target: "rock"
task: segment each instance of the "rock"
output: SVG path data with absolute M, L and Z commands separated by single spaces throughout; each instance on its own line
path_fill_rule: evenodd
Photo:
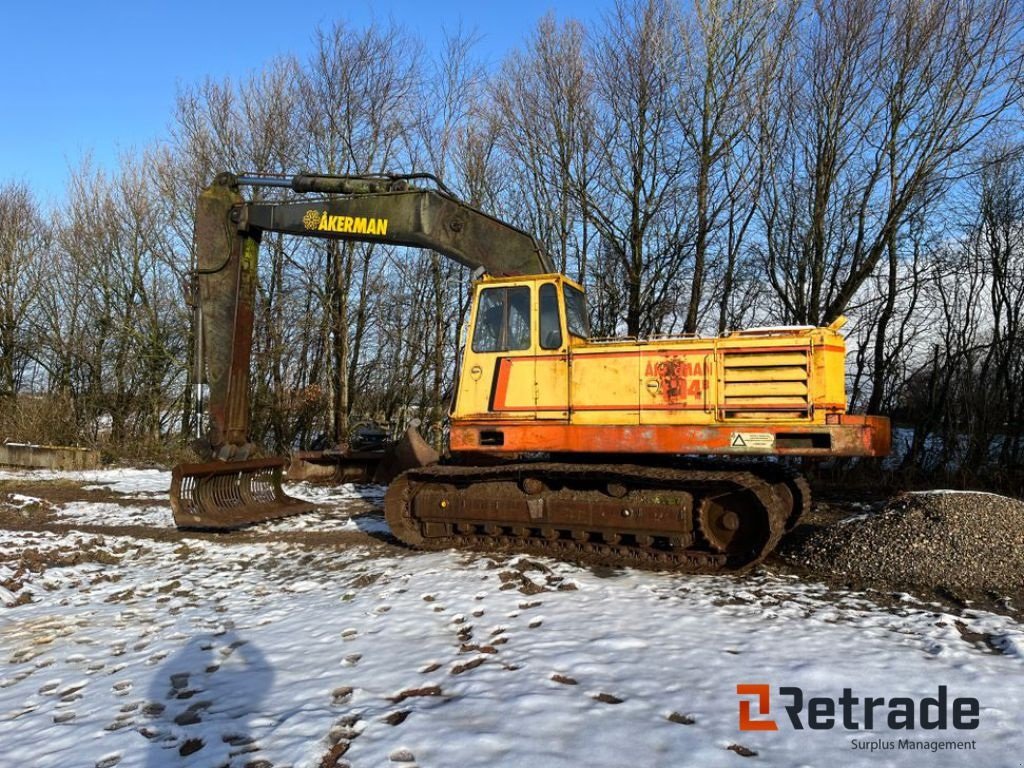
M 349 686 L 341 686 L 333 690 L 331 694 L 332 698 L 332 703 L 336 705 L 344 702 L 351 697 L 354 689 Z
M 394 726 L 399 725 L 405 721 L 412 712 L 409 710 L 399 710 L 392 712 L 382 718 L 382 721 L 389 725 Z
M 672 711 L 667 717 L 670 722 L 687 725 L 692 725 L 696 723 L 696 720 L 691 716 Z
M 484 657 L 478 657 L 461 664 L 457 664 L 452 667 L 449 674 L 455 675 L 464 673 L 477 667 L 484 663 L 485 659 Z
M 434 685 L 404 690 L 394 696 L 390 697 L 391 701 L 396 704 L 413 697 L 434 697 L 442 695 L 442 690 L 440 686 Z
M 202 749 L 205 745 L 203 740 L 198 738 L 192 738 L 185 741 L 179 748 L 179 754 L 182 756 L 187 756 L 195 753 Z
M 731 744 L 727 749 L 736 753 L 744 757 L 749 757 L 758 756 L 757 752 L 738 744 Z

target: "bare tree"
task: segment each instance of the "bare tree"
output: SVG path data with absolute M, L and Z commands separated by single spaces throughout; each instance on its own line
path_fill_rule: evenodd
M 775 146 L 783 152 L 773 163 L 773 192 L 765 208 L 769 279 L 790 320 L 815 324 L 841 315 L 890 249 L 915 208 L 943 191 L 968 169 L 968 148 L 1019 98 L 1021 57 L 1014 36 L 1020 25 L 1020 9 L 1006 0 L 961 3 L 954 0 L 910 1 L 881 6 L 866 0 L 849 0 L 841 3 L 817 5 L 804 33 L 811 40 L 787 102 L 793 121 Z
M 1006 160 L 1007 151 L 994 150 L 994 161 L 986 165 L 979 183 L 977 221 L 969 244 L 975 261 L 984 270 L 988 285 L 988 305 L 991 311 L 991 344 L 985 363 L 990 372 L 987 378 L 983 412 L 989 417 L 987 430 L 982 430 L 972 446 L 974 453 L 968 457 L 968 462 L 981 463 L 987 458 L 991 439 L 1001 432 L 1000 459 L 1005 464 L 1020 463 L 1024 458 L 1022 439 L 1024 428 L 1024 362 L 1024 207 L 1024 167 L 1019 159 Z
M 540 21 L 523 50 L 510 53 L 492 87 L 492 99 L 499 118 L 501 150 L 512 159 L 526 216 L 524 223 L 546 243 L 560 270 L 586 281 L 591 232 L 584 210 L 591 190 L 591 168 L 595 150 L 593 76 L 586 58 L 585 31 L 581 24 L 572 20 L 560 24 L 550 14 Z
M 676 284 L 684 266 L 691 237 L 691 222 L 686 205 L 685 170 L 676 121 L 682 54 L 676 6 L 668 0 L 619 0 L 604 24 L 591 52 L 596 106 L 593 172 L 592 183 L 586 191 L 585 212 L 602 237 L 601 255 L 607 258 L 601 281 L 596 283 L 598 301 L 615 302 L 619 277 L 626 287 L 623 299 L 625 330 L 631 335 L 644 335 L 660 330 L 664 318 L 675 310 Z
M 684 331 L 692 334 L 698 330 L 712 238 L 727 217 L 724 245 L 727 260 L 718 330 L 724 331 L 725 313 L 731 291 L 738 252 L 751 219 L 753 208 L 748 202 L 746 216 L 736 205 L 758 180 L 751 172 L 757 155 L 741 146 L 758 116 L 769 107 L 768 98 L 793 26 L 796 5 L 755 0 L 706 0 L 694 2 L 694 13 L 683 20 L 682 34 L 685 41 L 686 63 L 680 95 L 679 116 L 681 130 L 692 157 L 695 212 L 692 273 Z
M 0 399 L 13 398 L 21 387 L 24 374 L 30 366 L 36 348 L 37 332 L 33 315 L 37 298 L 42 286 L 42 264 L 47 248 L 47 231 L 36 203 L 26 184 L 12 182 L 0 186 Z
M 441 52 L 427 63 L 423 87 L 425 97 L 418 106 L 415 139 L 411 159 L 415 167 L 422 167 L 444 180 L 446 185 L 470 200 L 481 189 L 467 172 L 474 167 L 473 151 L 481 145 L 472 143 L 472 137 L 481 135 L 480 124 L 487 119 L 483 102 L 487 84 L 484 66 L 473 56 L 478 37 L 459 29 L 445 35 Z M 429 285 L 425 286 L 430 300 L 429 323 L 426 336 L 425 361 L 429 361 L 430 371 L 424 383 L 423 403 L 426 407 L 426 428 L 438 449 L 442 449 L 443 423 L 458 342 L 457 334 L 465 320 L 468 304 L 463 298 L 466 270 L 460 266 L 433 253 L 426 259 L 420 254 L 406 252 L 403 248 L 398 255 L 417 271 L 428 271 Z M 425 165 L 417 160 L 417 152 L 423 155 Z
M 340 24 L 318 31 L 315 38 L 315 50 L 299 81 L 302 104 L 301 128 L 308 144 L 302 160 L 326 173 L 370 173 L 388 169 L 398 159 L 404 147 L 418 79 L 418 44 L 396 27 L 380 28 L 373 25 L 360 33 Z M 346 244 L 330 241 L 325 245 L 324 307 L 330 322 L 325 328 L 331 340 L 333 406 L 332 437 L 337 442 L 346 441 L 353 372 L 358 366 L 367 315 L 367 280 L 374 246 Z M 351 292 L 356 292 L 354 311 L 351 305 Z

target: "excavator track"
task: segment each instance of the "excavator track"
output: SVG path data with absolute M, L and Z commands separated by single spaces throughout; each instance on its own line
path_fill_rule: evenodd
M 757 472 L 771 483 L 777 494 L 790 505 L 791 511 L 787 518 L 785 526 L 786 533 L 793 530 L 810 510 L 811 506 L 811 489 L 805 477 L 794 468 L 786 464 L 762 462 L 757 468 Z
M 429 550 L 453 548 L 486 551 L 514 551 L 604 565 L 676 570 L 697 573 L 725 573 L 742 571 L 761 561 L 775 548 L 788 526 L 811 501 L 805 481 L 781 469 L 749 465 L 738 469 L 653 467 L 613 464 L 524 463 L 491 467 L 435 466 L 409 470 L 392 482 L 385 497 L 385 514 L 394 536 L 413 547 Z

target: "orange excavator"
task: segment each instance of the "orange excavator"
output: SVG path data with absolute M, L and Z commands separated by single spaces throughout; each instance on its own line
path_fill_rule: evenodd
M 384 513 L 395 537 L 416 548 L 508 549 L 597 562 L 708 572 L 738 571 L 762 560 L 810 506 L 810 487 L 783 457 L 883 456 L 891 449 L 888 419 L 846 413 L 843 319 L 827 327 L 785 327 L 742 330 L 711 338 L 592 339 L 583 287 L 557 271 L 536 238 L 457 199 L 429 174 L 344 176 L 303 174 L 293 177 L 220 175 L 199 197 L 195 224 L 203 348 L 209 392 L 208 463 L 180 465 L 174 469 L 171 501 L 178 526 L 223 529 L 305 511 L 310 506 L 287 496 L 280 485 L 285 458 L 257 458 L 249 437 L 249 375 L 258 248 L 263 232 L 397 244 L 430 249 L 476 271 L 471 311 L 450 414 L 450 446 L 441 461 L 413 431 L 391 449 Z M 297 195 L 283 202 L 248 202 L 238 192 L 242 186 L 285 187 Z

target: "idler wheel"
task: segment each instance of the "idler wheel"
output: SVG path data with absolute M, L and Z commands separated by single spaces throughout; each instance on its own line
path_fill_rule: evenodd
M 415 547 L 423 544 L 424 540 L 417 521 L 413 518 L 411 510 L 411 482 L 407 475 L 400 475 L 391 482 L 385 495 L 385 516 L 392 533 L 407 545 Z
M 703 499 L 699 506 L 696 521 L 698 530 L 713 551 L 728 554 L 740 554 L 756 549 L 765 541 L 768 535 L 764 513 L 758 504 L 741 493 L 732 493 L 717 497 L 710 497 Z

